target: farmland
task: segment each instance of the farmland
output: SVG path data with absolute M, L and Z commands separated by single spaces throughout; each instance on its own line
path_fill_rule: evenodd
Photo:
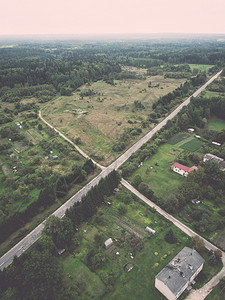
M 152 103 L 161 96 L 166 94 L 172 91 L 185 81 L 182 79 L 166 79 L 160 76 L 149 77 L 137 80 L 133 79 L 125 80 L 114 80 L 115 85 L 110 85 L 103 81 L 99 81 L 82 87 L 70 97 L 61 97 L 55 101 L 51 102 L 43 111 L 43 116 L 53 125 L 73 140 L 78 137 L 81 139 L 80 146 L 87 153 L 91 155 L 103 164 L 108 164 L 118 155 L 112 151 L 112 147 L 119 139 L 126 128 L 141 128 L 142 132 L 147 132 L 148 128 L 144 128 L 143 124 L 152 110 Z M 83 92 L 92 91 L 90 96 L 81 96 Z M 135 106 L 134 101 L 141 102 L 140 108 Z M 133 68 L 132 70 L 139 74 L 139 69 Z M 134 136 L 129 145 L 138 137 Z M 149 124 L 150 128 L 155 125 Z M 148 85 L 151 81 L 151 86 Z

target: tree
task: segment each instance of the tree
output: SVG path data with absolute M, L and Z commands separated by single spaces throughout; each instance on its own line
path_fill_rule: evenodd
M 198 184 L 200 186 L 204 185 L 203 184 L 204 170 L 203 168 L 199 166 L 198 169 L 193 171 L 188 174 L 187 181 L 190 182 L 194 182 Z
M 95 233 L 94 240 L 96 245 L 98 246 L 102 246 L 105 239 L 104 235 L 101 233 L 97 233 L 96 235 Z
M 164 237 L 165 241 L 171 244 L 176 243 L 176 237 L 175 237 L 172 229 L 169 229 L 169 232 L 168 230 Z
M 42 124 L 38 124 L 38 130 L 42 130 L 43 128 Z
M 46 220 L 45 225 L 43 232 L 52 237 L 53 241 L 58 248 L 63 248 L 69 245 L 74 233 L 72 223 L 70 219 L 66 217 L 62 218 L 64 219 L 59 219 L 59 218 L 53 215 Z
M 149 198 L 152 198 L 154 193 L 149 187 L 147 183 L 143 182 L 141 182 L 138 187 L 138 190 L 144 195 Z
M 165 210 L 169 212 L 169 213 L 173 213 L 177 212 L 179 206 L 179 202 L 176 196 L 172 194 L 173 195 L 171 195 L 167 198 L 165 200 L 163 205 L 164 205 Z
M 197 251 L 201 253 L 205 251 L 205 247 L 203 239 L 196 235 L 197 236 L 192 237 L 191 243 L 192 241 L 192 247 Z
M 186 182 L 182 184 L 181 184 L 178 190 L 177 195 L 176 195 L 179 201 L 179 205 L 180 207 L 184 206 L 187 202 L 192 200 L 193 199 L 197 199 L 201 196 L 201 192 L 200 188 L 198 184 L 194 182 Z
M 26 259 L 23 264 L 22 273 L 22 277 L 20 291 L 23 300 L 29 300 L 31 299 L 36 300 L 42 299 L 44 300 L 53 299 L 59 299 L 58 294 L 62 287 L 63 271 L 62 267 L 56 257 L 51 255 L 48 250 L 40 251 L 33 249 L 30 253 Z

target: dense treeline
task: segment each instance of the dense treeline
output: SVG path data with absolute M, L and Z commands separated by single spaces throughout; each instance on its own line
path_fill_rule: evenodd
M 88 220 L 96 211 L 98 206 L 100 206 L 104 201 L 104 196 L 110 196 L 115 188 L 117 187 L 120 181 L 120 179 L 117 172 L 113 170 L 110 174 L 103 179 L 101 179 L 98 185 L 94 187 L 88 192 L 86 196 L 82 198 L 81 202 L 75 203 L 74 206 L 67 210 L 66 215 L 72 222 L 74 227 L 75 228 L 81 224 L 84 221 Z
M 0 293 L 1 299 L 21 299 L 25 300 L 32 299 L 74 299 L 78 296 L 76 287 L 72 290 L 68 290 L 66 282 L 63 279 L 63 269 L 61 264 L 57 257 L 58 253 L 57 249 L 62 248 L 68 248 L 76 242 L 76 234 L 77 228 L 82 222 L 87 221 L 90 217 L 94 215 L 97 209 L 104 201 L 104 196 L 110 196 L 119 183 L 120 179 L 116 171 L 113 171 L 103 179 L 82 198 L 81 202 L 77 203 L 66 212 L 66 216 L 62 219 L 52 216 L 47 219 L 45 226 L 43 235 L 33 247 L 18 258 L 16 257 L 11 265 L 7 268 L 0 272 Z M 90 252 L 88 257 L 90 258 Z
M 59 92 L 63 95 L 70 95 L 72 91 L 87 82 L 99 80 L 110 73 L 120 72 L 121 70 L 120 66 L 109 57 L 96 55 L 98 54 L 88 54 L 75 50 L 66 51 L 65 49 L 57 51 L 57 53 L 34 48 L 18 47 L 11 49 L 0 49 L 0 94 L 3 101 L 14 102 L 19 101 L 21 98 L 29 96 L 35 96 L 40 97 L 42 103 L 49 100 L 49 99 L 54 93 Z

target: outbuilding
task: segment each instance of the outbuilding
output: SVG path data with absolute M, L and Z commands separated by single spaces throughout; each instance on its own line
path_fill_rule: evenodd
M 145 231 L 151 234 L 155 235 L 156 233 L 156 231 L 147 226 L 145 229 Z
M 110 247 L 113 243 L 113 242 L 112 238 L 110 238 L 106 240 L 104 244 L 104 246 L 106 249 Z

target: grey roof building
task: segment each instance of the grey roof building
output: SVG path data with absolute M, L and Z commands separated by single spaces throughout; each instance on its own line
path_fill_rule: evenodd
M 223 161 L 223 159 L 215 155 L 208 153 L 206 154 L 205 154 L 203 158 L 203 162 L 210 160 L 217 161 L 215 162 L 219 163 Z
M 196 250 L 186 247 L 184 247 L 173 259 L 169 264 L 156 275 L 155 280 L 155 286 L 167 299 L 172 300 L 176 300 L 184 291 L 187 287 L 191 285 L 191 284 L 194 279 L 203 268 L 204 260 L 199 254 Z

